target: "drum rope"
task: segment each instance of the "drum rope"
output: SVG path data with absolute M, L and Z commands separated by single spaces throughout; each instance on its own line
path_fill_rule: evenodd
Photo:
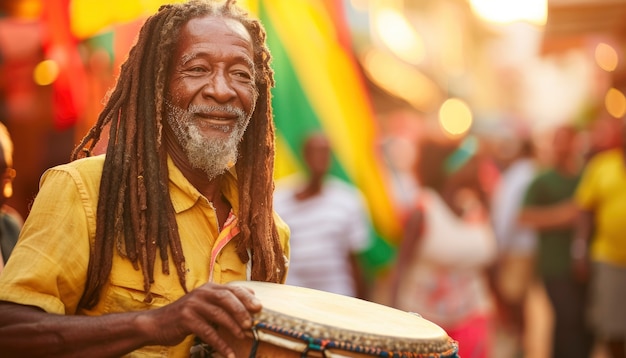
M 254 337 L 252 345 L 249 356 L 249 358 L 253 358 L 257 356 L 256 355 L 259 343 L 259 339 L 256 325 L 255 324 L 252 328 L 253 337 Z
M 445 352 L 437 353 L 396 352 L 386 350 L 379 348 L 357 345 L 347 342 L 335 341 L 324 339 L 317 339 L 307 334 L 269 324 L 262 322 L 257 322 L 252 326 L 253 341 L 249 356 L 249 358 L 255 358 L 260 341 L 258 330 L 263 329 L 287 336 L 305 342 L 306 346 L 301 353 L 301 358 L 306 358 L 308 354 L 311 350 L 323 353 L 324 356 L 329 356 L 326 354 L 328 349 L 338 349 L 375 356 L 386 358 L 459 358 L 458 353 L 458 343 L 452 340 L 449 348 Z

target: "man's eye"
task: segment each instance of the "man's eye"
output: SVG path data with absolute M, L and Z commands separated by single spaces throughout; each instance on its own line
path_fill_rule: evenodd
M 188 71 L 193 72 L 204 72 L 206 71 L 204 67 L 198 66 L 194 67 L 192 67 L 188 69 Z
M 248 72 L 244 71 L 238 71 L 234 73 L 235 76 L 240 78 L 249 80 L 252 79 L 252 75 Z

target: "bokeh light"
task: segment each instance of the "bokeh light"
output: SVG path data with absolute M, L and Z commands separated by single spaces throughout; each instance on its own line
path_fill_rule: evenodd
M 626 98 L 622 92 L 615 88 L 612 88 L 607 91 L 605 98 L 605 105 L 608 113 L 612 116 L 616 118 L 622 118 L 626 112 Z
M 384 8 L 374 14 L 376 30 L 384 44 L 397 56 L 401 59 L 411 64 L 418 65 L 423 61 L 425 55 L 423 41 L 419 35 L 412 27 L 404 16 L 399 12 L 390 8 Z
M 466 102 L 457 98 L 448 98 L 441 106 L 439 112 L 439 123 L 440 125 L 447 135 L 454 137 L 462 135 L 468 132 L 473 122 L 473 116 L 470 108 Z
M 57 63 L 53 60 L 44 60 L 37 64 L 34 70 L 33 74 L 33 78 L 36 83 L 41 86 L 45 86 L 50 84 L 54 82 L 57 78 L 59 74 L 59 67 Z
M 364 68 L 371 80 L 386 91 L 396 96 L 405 100 L 419 110 L 425 112 L 429 112 L 436 109 L 442 97 L 439 88 L 435 82 L 414 67 L 402 62 L 398 61 L 392 56 L 384 52 L 372 48 L 366 52 L 363 58 Z
M 617 67 L 619 59 L 617 52 L 613 47 L 605 43 L 599 43 L 595 49 L 595 60 L 599 67 L 604 70 L 608 72 L 613 72 Z

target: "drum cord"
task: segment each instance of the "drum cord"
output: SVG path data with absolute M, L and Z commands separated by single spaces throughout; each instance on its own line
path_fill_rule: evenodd
M 258 322 L 252 326 L 253 339 L 252 346 L 250 351 L 249 358 L 255 358 L 260 341 L 258 330 L 264 329 L 296 339 L 303 341 L 307 344 L 299 357 L 306 358 L 310 350 L 322 353 L 326 357 L 330 356 L 327 351 L 329 349 L 337 349 L 386 358 L 459 358 L 458 353 L 458 345 L 456 341 L 451 340 L 451 346 L 446 352 L 438 353 L 395 352 L 385 350 L 378 348 L 355 345 L 351 343 L 314 338 L 304 333 L 298 332 L 262 322 Z
M 290 337 L 299 339 L 307 343 L 306 347 L 304 349 L 301 353 L 300 358 L 306 358 L 311 348 L 316 351 L 324 353 L 325 349 L 323 344 L 319 344 L 315 342 L 316 340 L 309 336 L 304 334 L 300 334 L 273 326 L 268 325 L 264 323 L 259 322 L 252 327 L 252 331 L 254 338 L 252 346 L 250 351 L 249 358 L 255 358 L 257 353 L 258 347 L 261 340 L 259 337 L 258 328 L 271 330 L 272 331 L 289 336 Z

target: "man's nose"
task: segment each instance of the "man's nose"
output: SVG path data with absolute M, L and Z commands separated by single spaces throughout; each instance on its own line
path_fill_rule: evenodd
M 203 88 L 202 92 L 204 97 L 209 97 L 220 103 L 225 103 L 232 99 L 232 98 L 236 96 L 236 93 L 232 85 L 231 81 L 226 74 L 221 71 L 218 71 L 211 76 L 206 83 Z

